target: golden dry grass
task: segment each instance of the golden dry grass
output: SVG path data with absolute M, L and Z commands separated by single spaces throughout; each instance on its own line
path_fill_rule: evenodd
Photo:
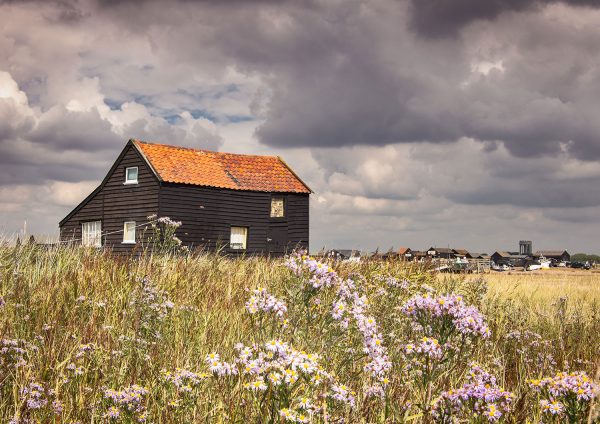
M 421 265 L 396 262 L 330 263 L 342 282 L 350 276 L 363 296 L 369 316 L 377 323 L 392 366 L 383 399 L 367 396 L 367 389 L 378 381 L 367 370 L 363 335 L 351 319 L 349 327 L 340 326 L 332 315 L 333 305 L 339 298 L 338 285 L 314 291 L 304 278 L 295 277 L 280 259 L 250 258 L 231 259 L 211 254 L 169 255 L 147 255 L 126 258 L 79 248 L 40 249 L 32 245 L 0 249 L 0 342 L 10 349 L 0 349 L 0 422 L 106 422 L 113 401 L 106 389 L 123 390 L 139 385 L 144 387 L 143 405 L 133 411 L 118 403 L 122 423 L 132 423 L 134 414 L 147 414 L 147 422 L 164 423 L 215 422 L 281 422 L 278 411 L 289 407 L 296 408 L 298 397 L 308 395 L 325 405 L 329 417 L 336 413 L 337 421 L 316 417 L 310 422 L 430 422 L 431 397 L 463 385 L 472 360 L 492 372 L 507 390 L 515 394 L 514 406 L 502 419 L 507 423 L 538 422 L 541 417 L 537 393 L 528 386 L 527 380 L 550 376 L 561 370 L 584 371 L 593 376 L 600 367 L 600 319 L 600 309 L 592 303 L 599 298 L 600 273 L 549 270 L 525 274 L 514 273 L 475 275 L 444 274 L 438 278 Z M 232 364 L 236 357 L 235 344 L 243 343 L 256 349 L 277 338 L 299 350 L 318 354 L 319 365 L 356 392 L 355 408 L 334 401 L 325 385 L 315 386 L 307 376 L 296 385 L 257 393 L 246 387 L 255 377 L 242 371 L 237 377 L 223 378 L 213 375 L 205 359 L 213 351 Z M 455 293 L 481 312 L 492 336 L 472 341 L 451 351 L 436 378 L 422 380 L 421 363 L 406 355 L 406 345 L 423 339 L 424 331 L 400 307 L 412 296 Z M 286 322 L 268 314 L 250 315 L 244 305 L 259 285 L 287 304 Z M 198 374 L 200 383 L 182 392 L 165 377 L 179 368 Z M 41 407 L 30 408 L 25 390 L 34 382 L 40 385 L 48 399 Z M 18 360 L 14 346 L 22 351 L 23 361 Z M 52 405 L 56 399 L 62 406 L 59 411 Z M 568 302 L 556 302 L 562 296 L 569 296 Z
M 484 279 L 488 282 L 490 294 L 513 298 L 518 297 L 540 305 L 555 301 L 559 298 L 566 297 L 573 303 L 585 303 L 600 302 L 600 270 L 554 269 L 549 269 L 530 272 L 493 272 L 485 275 Z

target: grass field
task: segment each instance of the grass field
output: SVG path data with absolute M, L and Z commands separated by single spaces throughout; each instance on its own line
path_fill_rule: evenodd
M 126 258 L 73 247 L 49 250 L 25 246 L 0 249 L 0 421 L 27 422 L 312 422 L 316 423 L 393 422 L 595 422 L 596 373 L 600 365 L 600 323 L 597 306 L 598 274 L 585 273 L 569 275 L 549 272 L 521 275 L 493 275 L 441 278 L 422 268 L 401 263 L 325 264 L 306 257 L 230 259 L 215 255 L 167 254 Z
M 530 272 L 494 272 L 485 275 L 491 292 L 510 297 L 519 296 L 536 303 L 547 304 L 561 297 L 568 296 L 570 302 L 576 303 L 581 302 L 585 304 L 596 302 L 600 302 L 600 270 L 587 270 L 553 268 L 546 270 L 541 270 Z

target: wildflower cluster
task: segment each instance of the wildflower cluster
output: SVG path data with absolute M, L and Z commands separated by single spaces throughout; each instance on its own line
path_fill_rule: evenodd
M 177 391 L 186 393 L 190 392 L 195 388 L 199 386 L 201 382 L 207 378 L 210 374 L 202 373 L 197 373 L 183 369 L 178 368 L 172 372 L 164 370 L 161 371 L 162 376 L 165 381 L 173 385 L 177 390 Z
M 316 260 L 305 253 L 307 252 L 299 251 L 289 256 L 286 260 L 285 264 L 296 276 L 306 278 L 308 285 L 314 289 L 319 289 L 325 287 L 331 287 L 337 283 L 338 275 L 330 266 L 325 263 Z
M 38 383 L 34 382 L 30 382 L 28 386 L 25 387 L 20 390 L 20 396 L 27 410 L 37 410 L 45 407 L 48 403 L 47 395 L 45 390 L 43 386 Z
M 412 322 L 413 329 L 425 335 L 419 341 L 404 345 L 404 353 L 408 360 L 406 370 L 412 374 L 415 384 L 421 387 L 423 396 L 420 406 L 426 416 L 435 413 L 431 406 L 431 396 L 440 377 L 449 366 L 456 366 L 462 362 L 459 357 L 468 351 L 467 346 L 477 337 L 487 337 L 491 334 L 483 316 L 476 307 L 465 304 L 461 296 L 453 294 L 438 297 L 430 291 L 421 294 L 413 295 L 400 309 Z M 478 390 L 485 386 L 475 380 L 457 392 L 445 392 L 437 405 L 438 409 L 450 414 L 455 413 L 457 405 L 452 406 L 452 402 L 460 403 L 469 400 L 477 407 L 479 412 L 483 414 L 483 406 L 475 400 Z M 491 403 L 487 417 L 499 416 L 503 411 L 495 403 Z M 480 374 L 480 381 L 485 374 Z
M 435 402 L 432 409 L 432 415 L 440 422 L 453 422 L 452 419 L 461 418 L 466 419 L 481 418 L 490 422 L 496 422 L 504 415 L 509 412 L 515 396 L 512 392 L 505 391 L 497 385 L 496 378 L 484 370 L 477 364 L 472 364 L 467 377 L 467 383 L 458 389 L 443 392 Z
M 180 409 L 184 406 L 191 406 L 195 404 L 196 400 L 195 398 L 197 394 L 202 382 L 208 378 L 211 374 L 194 372 L 184 369 L 178 368 L 173 371 L 161 370 L 161 379 L 166 385 L 167 391 L 172 393 L 173 395 L 171 399 L 167 404 L 170 408 Z
M 63 376 L 63 383 L 67 383 L 73 381 L 84 378 L 88 381 L 93 381 L 101 371 L 100 371 L 103 361 L 105 352 L 100 347 L 93 343 L 88 343 L 80 345 L 71 359 L 65 367 L 66 372 Z
M 437 332 L 440 336 L 440 341 L 444 343 L 455 331 L 466 336 L 480 336 L 486 338 L 490 336 L 490 331 L 485 321 L 484 317 L 475 306 L 465 304 L 461 296 L 453 294 L 441 296 L 435 296 L 428 293 L 416 295 L 409 299 L 402 307 L 402 312 L 411 317 L 425 330 L 431 329 Z
M 423 337 L 419 342 L 415 343 L 409 343 L 405 345 L 404 349 L 405 353 L 409 356 L 421 355 L 437 360 L 442 358 L 443 354 L 442 348 L 439 343 L 438 340 L 432 337 Z
M 526 330 L 524 331 L 512 331 L 506 335 L 506 339 L 507 345 L 514 354 L 516 354 L 520 360 L 532 370 L 539 372 L 549 371 L 554 373 L 557 363 L 552 353 L 552 344 L 549 340 L 545 340 L 540 334 Z
M 219 354 L 215 353 L 211 353 L 206 356 L 205 360 L 210 371 L 214 374 L 220 377 L 227 376 L 237 375 L 238 371 L 234 364 L 229 363 L 221 360 Z
M 393 288 L 399 288 L 405 290 L 409 288 L 410 284 L 408 280 L 404 279 L 399 279 L 395 277 L 388 275 L 375 275 L 372 280 L 382 283 L 388 287 Z
M 119 390 L 105 389 L 103 395 L 108 404 L 108 408 L 104 414 L 104 418 L 111 420 L 117 420 L 121 418 L 135 418 L 139 422 L 145 422 L 146 418 L 146 414 L 144 404 L 144 398 L 148 393 L 147 389 L 138 385 L 132 385 Z
M 331 316 L 339 322 L 346 330 L 352 317 L 362 337 L 363 343 L 363 351 L 368 357 L 370 362 L 364 366 L 364 370 L 372 375 L 376 380 L 387 381 L 386 375 L 392 366 L 383 342 L 383 337 L 379 331 L 375 318 L 367 314 L 366 309 L 368 302 L 367 297 L 361 293 L 355 280 L 351 278 L 345 280 L 340 278 L 337 273 L 327 265 L 301 253 L 296 253 L 287 259 L 286 264 L 295 274 L 307 279 L 311 287 L 315 289 L 334 286 L 337 290 L 337 297 L 332 306 Z
M 307 422 L 309 417 L 321 411 L 317 394 L 319 388 L 331 387 L 331 391 L 327 393 L 321 393 L 321 396 L 340 402 L 350 407 L 354 406 L 354 394 L 345 386 L 338 384 L 333 376 L 324 370 L 319 363 L 320 356 L 293 349 L 287 342 L 277 339 L 273 339 L 261 345 L 247 346 L 241 344 L 235 345 L 238 354 L 233 364 L 222 361 L 219 355 L 215 353 L 209 354 L 206 359 L 210 369 L 216 376 L 239 376 L 244 380 L 243 387 L 252 393 L 269 392 L 276 405 L 285 405 L 285 408 L 280 408 L 280 417 L 292 422 Z M 290 405 L 288 400 L 297 392 L 305 393 L 294 405 Z M 312 393 L 312 397 L 305 394 Z
M 177 228 L 181 226 L 183 222 L 179 221 L 174 221 L 172 220 L 168 217 L 160 217 L 156 219 L 156 223 L 161 224 L 163 224 L 167 226 Z
M 46 420 L 52 420 L 51 416 L 56 416 L 61 414 L 64 407 L 62 402 L 58 399 L 54 390 L 45 388 L 42 384 L 31 380 L 26 386 L 22 387 L 19 391 L 19 399 L 21 403 L 20 416 L 15 417 L 10 423 L 25 423 L 34 422 L 34 416 L 36 423 L 42 418 Z
M 148 216 L 152 230 L 152 234 L 148 238 L 155 252 L 170 252 L 178 249 L 182 242 L 176 235 L 176 231 L 182 224 L 182 222 L 173 220 L 168 217 L 159 217 L 155 214 Z
M 331 397 L 338 401 L 346 403 L 351 406 L 354 406 L 355 398 L 355 393 L 348 388 L 347 386 L 343 385 L 334 384 L 332 387 L 332 392 Z
M 174 306 L 174 303 L 169 300 L 167 294 L 153 285 L 149 278 L 145 277 L 141 279 L 137 291 L 130 302 L 139 316 L 139 321 L 138 336 L 145 340 L 156 340 L 161 338 L 160 330 L 160 326 Z
M 589 378 L 585 372 L 560 372 L 554 376 L 541 379 L 534 379 L 528 381 L 529 386 L 543 397 L 540 401 L 541 410 L 550 416 L 566 416 L 570 422 L 578 422 L 586 417 L 591 403 L 600 387 Z
M 297 411 L 293 409 L 288 408 L 284 408 L 279 411 L 280 417 L 285 421 L 289 422 L 306 423 L 310 422 L 310 415 L 309 415 L 301 410 Z
M 261 380 L 273 386 L 287 385 L 292 386 L 301 375 L 316 385 L 320 384 L 324 380 L 331 380 L 332 378 L 319 364 L 319 355 L 311 354 L 293 349 L 289 344 L 280 340 L 270 340 L 262 346 L 249 347 L 241 345 L 237 346 L 239 354 L 236 362 L 240 365 L 243 373 L 249 376 L 254 380 Z M 245 387 L 255 390 L 257 385 L 250 384 Z
M 37 350 L 37 347 L 23 340 L 15 339 L 0 339 L 0 371 L 4 368 L 18 368 L 26 365 L 29 351 L 33 350 Z
M 255 314 L 259 312 L 273 312 L 278 318 L 282 319 L 287 311 L 287 308 L 284 302 L 278 299 L 274 296 L 268 293 L 265 288 L 260 287 L 252 291 L 253 294 L 245 304 L 246 310 L 249 314 Z
M 363 352 L 366 353 L 370 361 L 364 368 L 365 371 L 370 373 L 374 378 L 380 381 L 387 380 L 386 376 L 391 367 L 391 363 L 388 356 L 387 351 L 383 343 L 383 336 L 379 331 L 377 323 L 374 317 L 367 314 L 366 309 L 368 301 L 365 295 L 360 293 L 355 280 L 351 279 L 340 280 L 337 291 L 338 298 L 333 305 L 332 315 L 334 319 L 339 320 L 344 328 L 348 328 L 349 317 L 353 318 L 362 337 L 363 343 Z

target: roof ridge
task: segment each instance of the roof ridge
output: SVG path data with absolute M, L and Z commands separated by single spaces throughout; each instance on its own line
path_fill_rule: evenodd
M 280 156 L 252 155 L 211 151 L 171 145 L 160 143 L 153 143 L 131 138 L 130 143 L 135 146 L 160 180 L 169 183 L 189 184 L 238 190 L 301 193 L 311 193 L 312 191 Z
M 223 152 L 211 150 L 193 148 L 189 147 L 172 145 L 163 143 L 151 142 L 146 141 L 138 139 L 131 139 L 135 142 L 145 144 L 165 147 L 196 152 L 214 154 L 223 156 L 225 155 L 242 156 L 249 157 L 274 158 L 279 159 L 279 156 L 275 155 L 261 155 L 241 153 Z

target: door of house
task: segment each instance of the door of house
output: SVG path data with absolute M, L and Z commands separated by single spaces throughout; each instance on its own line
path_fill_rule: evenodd
M 267 250 L 269 254 L 276 255 L 282 255 L 286 253 L 287 237 L 287 226 L 270 226 L 267 235 Z

